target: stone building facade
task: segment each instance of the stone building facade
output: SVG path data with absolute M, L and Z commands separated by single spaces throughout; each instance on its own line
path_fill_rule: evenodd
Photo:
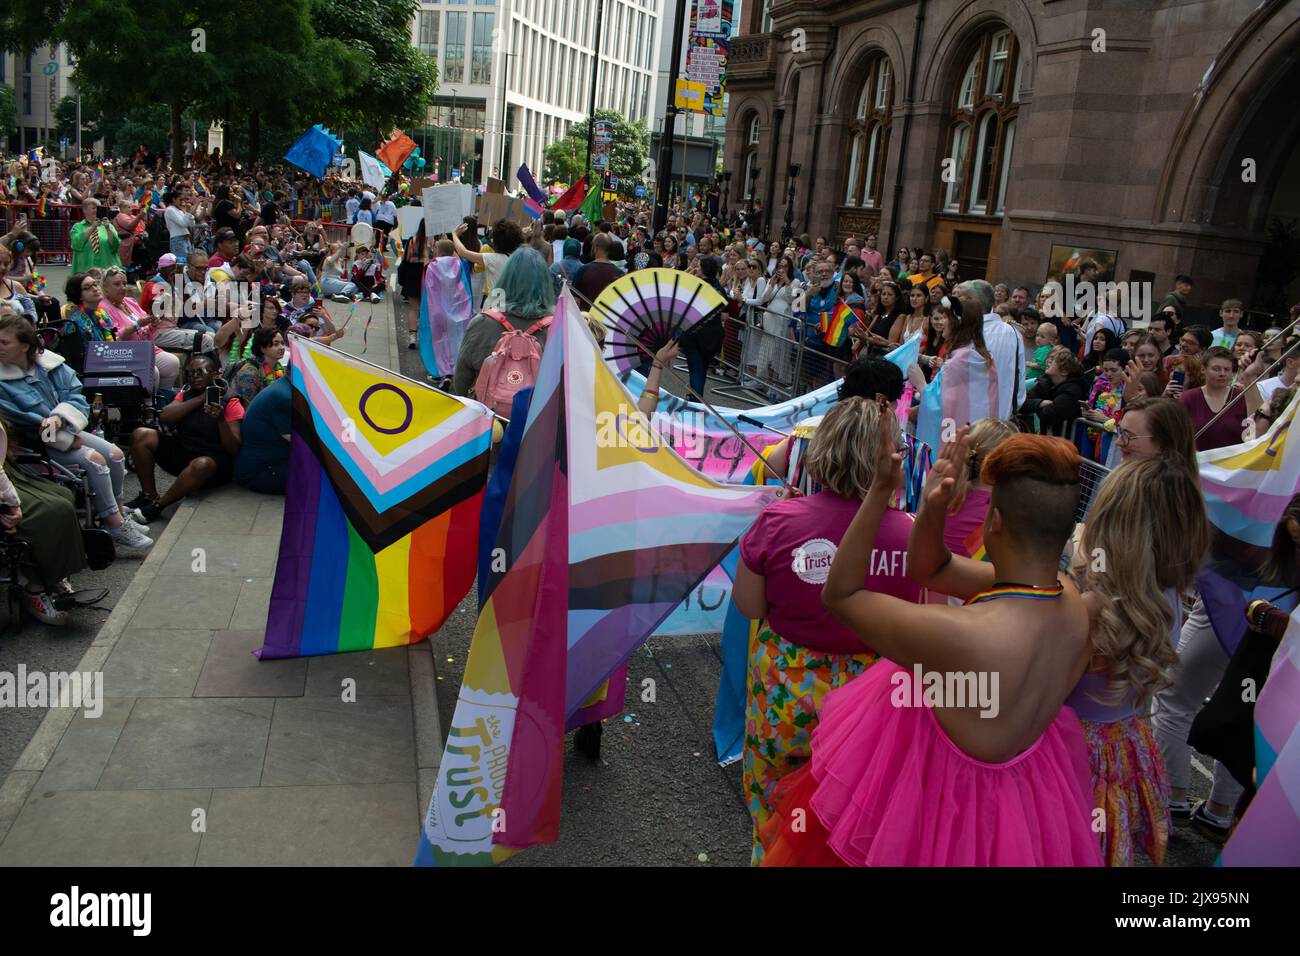
M 769 232 L 778 233 L 789 212 L 794 231 L 825 235 L 834 242 L 874 230 L 887 259 L 901 244 L 947 248 L 967 274 L 997 281 L 1044 282 L 1053 246 L 1114 251 L 1116 281 L 1151 280 L 1160 294 L 1180 272 L 1196 277 L 1195 300 L 1208 304 L 1228 295 L 1249 296 L 1272 218 L 1300 217 L 1300 0 L 757 0 L 747 4 L 730 59 L 726 191 L 731 208 L 761 204 Z

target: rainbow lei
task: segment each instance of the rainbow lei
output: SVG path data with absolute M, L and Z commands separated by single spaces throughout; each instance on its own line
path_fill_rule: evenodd
M 264 362 L 262 368 L 263 377 L 266 384 L 269 385 L 278 379 L 283 377 L 285 373 L 283 366 L 278 361 L 273 368 L 268 369 Z
M 39 270 L 34 268 L 31 276 L 27 281 L 26 287 L 28 292 L 34 294 L 42 294 L 46 288 L 46 277 Z
M 96 308 L 93 314 L 87 313 L 84 308 L 78 308 L 69 313 L 68 319 L 78 330 L 80 334 L 92 340 L 112 341 L 117 339 L 115 327 L 102 305 Z

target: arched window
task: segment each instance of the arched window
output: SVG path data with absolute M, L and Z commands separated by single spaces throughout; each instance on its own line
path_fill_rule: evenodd
M 747 134 L 747 145 L 754 146 L 759 145 L 760 133 L 760 126 L 758 116 L 754 115 L 750 121 Z
M 756 151 L 750 151 L 745 158 L 742 200 L 753 200 L 757 186 L 758 166 L 757 168 L 758 156 Z
M 849 125 L 847 175 L 845 187 L 845 205 L 852 207 L 876 208 L 880 206 L 892 116 L 893 76 L 889 61 L 883 54 L 876 53 L 868 60 L 864 69 L 864 81 L 856 99 L 853 117 Z
M 970 57 L 953 92 L 951 120 L 945 161 L 943 211 L 979 215 L 1000 215 L 1003 211 L 1014 142 L 1014 132 L 1020 94 L 1019 45 L 1011 30 L 993 28 L 976 37 Z

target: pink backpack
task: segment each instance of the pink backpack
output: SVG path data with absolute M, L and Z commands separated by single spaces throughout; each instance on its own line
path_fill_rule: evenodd
M 536 331 L 549 327 L 553 317 L 545 316 L 525 330 L 515 329 L 499 310 L 487 310 L 483 313 L 498 321 L 504 328 L 492 352 L 483 362 L 475 383 L 475 398 L 503 417 L 510 418 L 514 395 L 520 390 L 534 385 L 542 355 L 542 345 L 535 336 Z

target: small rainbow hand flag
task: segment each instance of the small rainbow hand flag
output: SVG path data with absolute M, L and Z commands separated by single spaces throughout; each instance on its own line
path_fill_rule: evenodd
M 208 195 L 209 191 L 202 177 L 198 177 L 196 181 L 198 190 L 204 195 Z
M 850 330 L 859 318 L 856 312 L 841 300 L 836 306 L 832 313 L 825 312 L 819 313 L 819 321 L 817 329 L 824 343 L 830 347 L 837 348 L 841 347 L 848 339 Z
M 36 212 L 37 217 L 42 218 L 46 218 L 48 211 L 48 196 L 42 195 L 37 203 Z

